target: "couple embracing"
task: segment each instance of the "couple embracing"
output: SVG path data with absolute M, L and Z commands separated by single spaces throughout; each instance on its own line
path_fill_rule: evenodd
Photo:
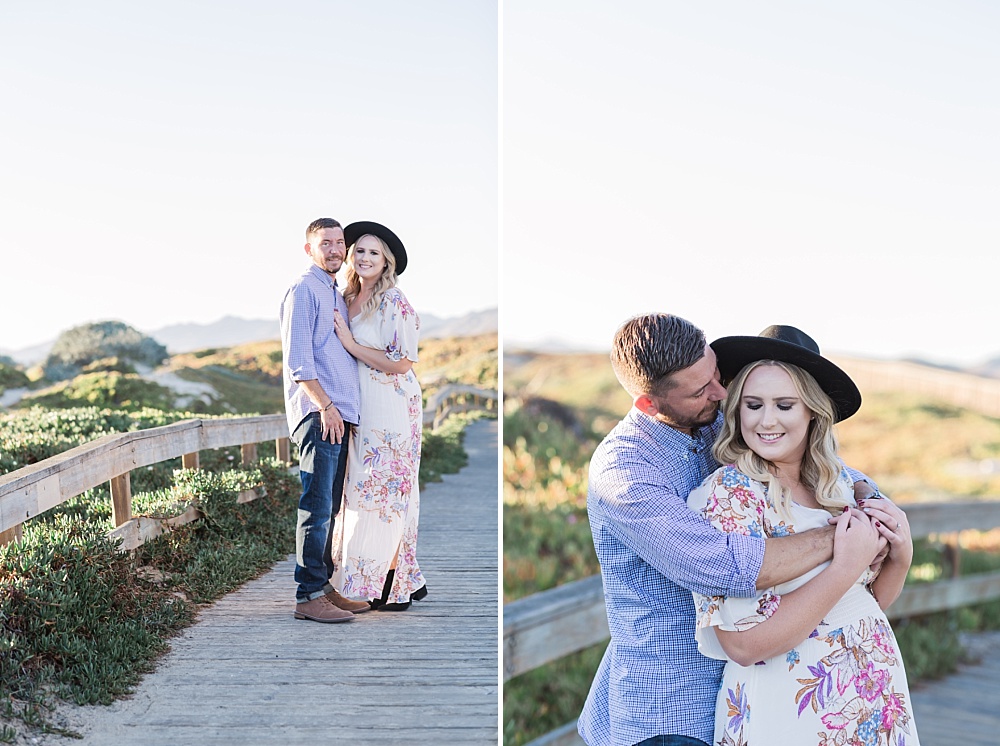
M 291 437 L 298 447 L 302 491 L 299 501 L 296 534 L 296 619 L 328 623 L 347 622 L 366 610 L 404 611 L 428 593 L 416 557 L 419 502 L 418 478 L 422 429 L 422 395 L 412 367 L 417 360 L 419 318 L 395 283 L 408 264 L 402 241 L 387 227 L 367 220 L 343 226 L 333 218 L 320 218 L 307 226 L 305 250 L 311 265 L 287 290 L 280 311 L 286 413 Z M 336 275 L 346 263 L 346 286 L 342 294 Z
M 590 746 L 759 746 L 847 746 L 855 744 L 918 745 L 904 666 L 884 611 L 900 593 L 914 551 L 905 514 L 861 474 L 845 466 L 838 456 L 833 425 L 857 413 L 862 395 L 846 373 L 822 356 L 812 338 L 792 326 L 771 326 L 756 337 L 726 337 L 708 344 L 702 330 L 675 315 L 651 314 L 630 319 L 616 333 L 611 358 L 618 379 L 633 398 L 633 408 L 600 445 L 591 461 L 588 512 L 603 581 L 611 638 L 577 726 Z

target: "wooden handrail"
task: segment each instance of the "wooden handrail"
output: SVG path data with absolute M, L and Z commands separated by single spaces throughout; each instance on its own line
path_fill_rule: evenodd
M 475 410 L 496 411 L 499 397 L 497 390 L 480 388 L 475 386 L 462 384 L 448 384 L 439 389 L 429 396 L 423 413 L 423 424 L 435 431 L 447 417 L 455 413 Z
M 601 575 L 595 575 L 516 600 L 503 606 L 503 677 L 504 681 L 576 652 L 606 641 L 609 633 Z M 976 574 L 929 583 L 907 585 L 886 614 L 891 620 L 956 608 L 1000 598 L 1000 572 Z M 913 538 L 918 538 L 967 530 L 989 530 L 1000 526 L 1000 500 L 987 500 L 904 505 Z M 528 746 L 574 746 L 581 743 L 573 722 L 567 724 L 531 742 Z
M 240 445 L 244 465 L 257 460 L 256 443 L 275 440 L 277 459 L 289 462 L 289 434 L 285 414 L 273 414 L 230 418 L 186 420 L 155 428 L 107 435 L 76 447 L 37 463 L 0 476 L 0 546 L 18 538 L 24 522 L 102 483 L 110 483 L 113 518 L 116 528 L 111 534 L 122 538 L 124 548 L 132 548 L 174 526 L 198 518 L 197 512 L 191 509 L 182 515 L 167 520 L 135 519 L 131 513 L 130 470 L 181 456 L 183 468 L 199 468 L 198 451 Z M 456 384 L 450 384 L 435 392 L 424 411 L 423 421 L 435 428 L 452 412 L 476 409 L 495 410 L 498 395 L 496 390 Z M 253 495 L 242 494 L 239 501 L 253 500 Z
M 185 465 L 197 465 L 197 453 L 201 450 L 237 445 L 243 446 L 274 439 L 279 458 L 288 452 L 288 428 L 284 414 L 234 418 L 187 420 L 156 428 L 107 435 L 0 477 L 0 545 L 16 538 L 22 523 L 102 483 L 111 482 L 114 523 L 120 527 L 131 520 L 130 470 L 182 456 Z

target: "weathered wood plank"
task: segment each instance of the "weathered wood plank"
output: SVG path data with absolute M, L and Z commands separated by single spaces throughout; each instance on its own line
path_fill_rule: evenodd
M 938 582 L 905 586 L 900 596 L 888 610 L 887 615 L 891 620 L 966 606 L 973 604 L 1000 598 L 1000 570 L 999 572 L 976 574 Z
M 61 488 L 59 473 L 52 473 L 35 482 L 8 494 L 0 498 L 0 530 L 5 532 L 19 526 L 23 521 L 40 514 L 68 499 Z
M 245 466 L 251 465 L 257 461 L 257 447 L 256 443 L 245 443 L 241 445 L 241 463 Z
M 216 420 L 189 420 L 147 430 L 107 435 L 31 466 L 0 476 L 0 532 L 6 531 L 70 498 L 134 469 L 178 457 L 187 457 L 189 464 L 193 453 L 196 464 L 198 450 L 274 440 L 287 436 L 287 425 L 283 414 Z
M 262 485 L 254 489 L 244 490 L 237 495 L 236 502 L 242 504 L 251 502 L 260 498 L 266 495 L 266 491 Z
M 596 575 L 504 605 L 503 681 L 540 666 L 608 639 L 609 633 L 601 576 Z
M 937 503 L 921 503 L 901 505 L 906 514 L 913 538 L 921 538 L 936 534 L 945 534 L 972 529 L 979 530 L 989 530 L 1000 526 L 1000 500 L 992 499 L 980 501 L 953 501 Z
M 117 528 L 132 518 L 131 506 L 131 497 L 130 472 L 126 471 L 125 473 L 114 477 L 110 480 L 110 488 L 112 507 L 112 517 L 113 523 Z
M 161 519 L 144 516 L 133 518 L 109 532 L 107 536 L 121 541 L 120 549 L 127 551 L 135 549 L 146 542 L 156 538 L 175 527 L 201 519 L 203 515 L 196 507 L 190 506 L 180 515 L 166 519 Z
M 22 525 L 18 525 L 0 533 L 0 546 L 3 546 L 12 542 L 20 540 L 23 536 Z
M 290 441 L 289 437 L 282 437 L 275 440 L 276 459 L 284 463 L 290 463 Z
M 961 665 L 956 673 L 942 679 L 911 684 L 911 699 L 922 746 L 953 746 L 959 742 L 964 746 L 995 746 L 1000 728 L 1000 716 L 995 708 L 983 704 L 1000 701 L 1000 632 L 962 634 L 962 643 L 974 658 L 973 662 Z
M 202 449 L 217 448 L 248 443 L 265 442 L 288 436 L 287 420 L 284 415 L 276 414 L 234 419 L 202 420 Z

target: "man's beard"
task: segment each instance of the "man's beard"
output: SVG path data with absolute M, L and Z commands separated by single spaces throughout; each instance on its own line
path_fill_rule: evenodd
M 661 416 L 666 423 L 675 428 L 692 430 L 712 424 L 715 420 L 718 414 L 721 402 L 713 402 L 709 409 L 704 410 L 694 417 L 678 417 L 674 412 L 660 412 Z

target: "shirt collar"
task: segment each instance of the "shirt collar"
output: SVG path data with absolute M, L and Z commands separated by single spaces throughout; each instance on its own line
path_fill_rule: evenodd
M 311 264 L 310 268 L 310 272 L 328 286 L 332 288 L 338 288 L 336 277 L 331 278 L 331 276 L 320 268 L 315 264 Z

